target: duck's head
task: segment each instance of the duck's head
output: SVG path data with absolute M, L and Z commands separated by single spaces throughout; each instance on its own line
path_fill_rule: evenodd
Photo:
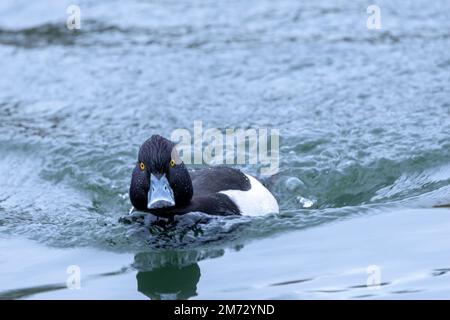
M 192 182 L 188 171 L 178 155 L 174 143 L 158 135 L 154 135 L 144 143 L 140 148 L 136 165 L 133 170 L 129 194 L 131 202 L 135 209 L 145 211 L 162 209 L 162 208 L 186 205 L 190 202 L 193 192 Z

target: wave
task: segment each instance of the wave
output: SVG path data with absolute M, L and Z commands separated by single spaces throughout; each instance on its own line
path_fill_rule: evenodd
M 8 233 L 19 234 L 50 245 L 67 247 L 92 246 L 121 251 L 166 248 L 208 247 L 220 244 L 237 244 L 285 231 L 307 228 L 340 219 L 345 219 L 358 215 L 373 214 L 396 206 L 409 207 L 418 206 L 431 207 L 435 204 L 444 203 L 449 194 L 450 180 L 450 167 L 447 160 L 449 155 L 448 148 L 399 161 L 379 159 L 367 165 L 353 164 L 340 169 L 298 170 L 295 176 L 285 174 L 287 167 L 278 175 L 264 181 L 280 202 L 281 214 L 257 218 L 241 217 L 212 217 L 198 213 L 181 216 L 169 224 L 148 217 L 132 223 L 125 218 L 129 203 L 126 191 L 127 179 L 126 157 L 104 168 L 103 155 L 90 152 L 80 154 L 68 147 L 51 149 L 52 159 L 47 159 L 48 150 L 41 146 L 12 146 L 3 141 L 0 146 L 4 156 L 0 162 L 0 175 L 7 177 L 11 170 L 17 173 L 4 181 L 5 190 L 0 201 L 0 231 Z M 300 195 L 308 199 L 313 199 L 314 205 L 306 208 L 297 202 Z M 92 163 L 103 163 L 92 168 Z

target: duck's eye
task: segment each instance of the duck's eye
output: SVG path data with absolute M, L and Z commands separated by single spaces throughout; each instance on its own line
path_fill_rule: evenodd
M 140 162 L 139 166 L 141 171 L 144 171 L 145 169 L 145 164 L 142 162 Z
M 170 162 L 170 166 L 172 167 L 175 166 L 175 161 L 172 159 Z

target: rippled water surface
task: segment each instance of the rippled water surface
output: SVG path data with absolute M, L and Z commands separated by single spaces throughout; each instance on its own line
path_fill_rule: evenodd
M 67 265 L 82 265 L 90 289 L 79 296 L 87 298 L 221 298 L 321 298 L 321 290 L 330 293 L 324 297 L 373 297 L 398 291 L 408 298 L 425 291 L 428 297 L 448 298 L 450 290 L 428 281 L 397 290 L 388 287 L 397 280 L 387 279 L 381 290 L 348 295 L 327 286 L 349 287 L 367 282 L 366 266 L 386 264 L 388 278 L 402 279 L 408 275 L 440 273 L 448 281 L 450 247 L 447 239 L 450 211 L 431 207 L 450 203 L 450 9 L 449 1 L 380 1 L 382 29 L 369 31 L 366 26 L 368 1 L 146 1 L 131 0 L 125 1 L 78 1 L 81 11 L 81 30 L 72 31 L 65 28 L 67 1 L 2 1 L 0 8 L 0 247 L 0 271 L 11 281 L 0 282 L 0 298 L 71 297 L 64 285 Z M 153 133 L 169 136 L 177 127 L 192 130 L 195 120 L 202 120 L 204 128 L 272 128 L 280 130 L 280 170 L 276 175 L 262 179 L 280 203 L 280 214 L 257 218 L 239 217 L 216 218 L 194 213 L 178 219 L 169 225 L 125 223 L 118 220 L 129 211 L 128 188 L 139 145 Z M 379 250 L 363 246 L 372 220 L 380 228 L 374 236 Z M 334 239 L 339 239 L 346 264 L 330 253 Z M 248 259 L 244 275 L 236 275 L 237 260 Z M 323 282 L 304 285 L 302 271 Z M 51 265 L 37 280 L 27 272 Z M 279 282 L 295 284 L 270 286 L 271 290 L 258 290 L 260 282 L 271 284 Z M 260 165 L 239 166 L 248 173 L 258 174 Z M 41 258 L 29 258 L 24 268 L 20 258 L 36 252 Z M 364 270 L 355 285 L 346 276 Z M 318 264 L 302 269 L 298 259 Z M 412 246 L 419 251 L 406 255 L 403 246 Z M 331 272 L 338 274 L 329 282 L 320 277 Z M 423 254 L 429 265 L 417 264 Z M 270 265 L 269 260 L 286 261 L 276 266 Z M 266 269 L 275 267 L 283 278 Z M 402 243 L 394 234 L 406 234 Z M 113 285 L 121 294 L 107 291 Z M 318 262 L 336 261 L 325 267 Z M 226 283 L 237 283 L 225 291 Z M 388 274 L 394 260 L 395 272 Z M 394 252 L 379 249 L 392 246 Z

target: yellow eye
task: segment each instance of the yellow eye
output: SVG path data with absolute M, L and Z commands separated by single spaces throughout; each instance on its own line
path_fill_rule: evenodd
M 145 164 L 142 162 L 141 161 L 139 166 L 142 172 L 143 171 L 145 170 Z
M 170 162 L 170 166 L 172 167 L 175 166 L 175 161 L 172 159 Z

